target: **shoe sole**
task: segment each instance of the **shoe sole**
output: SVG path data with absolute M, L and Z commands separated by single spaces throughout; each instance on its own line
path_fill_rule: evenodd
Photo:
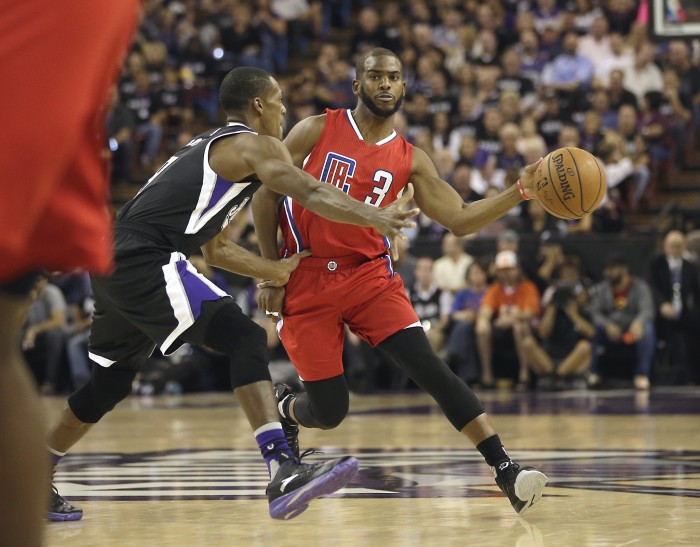
M 284 520 L 290 520 L 304 512 L 312 500 L 321 496 L 330 494 L 342 488 L 354 478 L 359 468 L 359 461 L 355 458 L 350 458 L 336 466 L 328 472 L 286 495 L 281 496 L 270 503 L 270 516 L 275 519 Z
M 547 482 L 547 477 L 541 472 L 533 470 L 523 470 L 516 477 L 514 488 L 516 496 L 526 504 L 517 512 L 521 515 L 523 514 L 542 497 L 542 493 Z
M 54 522 L 71 521 L 81 520 L 83 517 L 83 512 L 67 513 L 62 513 L 48 512 L 46 515 L 46 520 Z

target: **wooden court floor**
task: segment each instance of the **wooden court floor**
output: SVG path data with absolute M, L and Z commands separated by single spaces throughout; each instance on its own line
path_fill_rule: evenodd
M 550 477 L 544 499 L 522 518 L 515 514 L 478 453 L 449 425 L 431 399 L 421 394 L 353 396 L 349 418 L 334 431 L 301 430 L 302 447 L 321 447 L 325 458 L 350 453 L 361 459 L 361 471 L 351 484 L 332 497 L 316 500 L 305 514 L 290 522 L 270 520 L 265 497 L 266 471 L 240 407 L 226 394 L 128 399 L 96 426 L 61 463 L 56 478 L 60 491 L 85 510 L 82 522 L 47 523 L 47 547 L 206 546 L 468 546 L 700 546 L 700 393 L 698 388 L 657 388 L 647 395 L 626 391 L 537 394 L 485 393 L 481 396 L 512 456 L 523 464 L 535 465 Z M 59 398 L 44 399 L 49 419 L 56 418 L 65 400 Z

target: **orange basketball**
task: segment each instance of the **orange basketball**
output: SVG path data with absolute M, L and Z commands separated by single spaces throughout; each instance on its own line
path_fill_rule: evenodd
M 571 147 L 564 147 L 556 150 L 547 155 L 541 163 L 535 174 L 535 186 L 538 199 L 546 211 L 557 217 L 565 219 L 578 219 L 594 211 L 602 201 L 607 189 L 607 179 L 601 163 L 591 154 L 583 149 Z

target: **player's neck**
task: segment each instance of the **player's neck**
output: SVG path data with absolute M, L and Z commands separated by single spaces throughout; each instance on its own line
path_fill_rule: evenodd
M 382 140 L 391 135 L 394 130 L 394 115 L 384 118 L 377 116 L 365 108 L 359 106 L 350 112 L 364 140 L 369 144 L 373 144 Z

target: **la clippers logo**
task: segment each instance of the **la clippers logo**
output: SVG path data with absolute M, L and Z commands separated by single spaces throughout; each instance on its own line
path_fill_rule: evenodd
M 326 157 L 320 179 L 322 182 L 326 182 L 332 184 L 347 194 L 350 189 L 350 183 L 346 181 L 353 176 L 356 164 L 355 160 L 329 151 Z

